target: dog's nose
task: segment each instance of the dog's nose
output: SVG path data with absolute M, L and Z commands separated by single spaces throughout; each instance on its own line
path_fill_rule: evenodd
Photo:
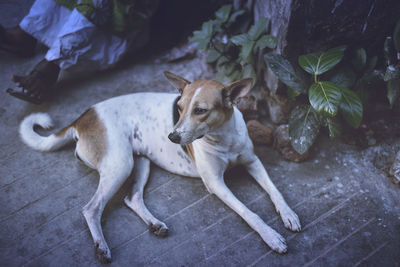
M 175 143 L 179 144 L 181 140 L 181 138 L 179 134 L 175 131 L 171 133 L 168 136 L 169 139 L 174 143 Z

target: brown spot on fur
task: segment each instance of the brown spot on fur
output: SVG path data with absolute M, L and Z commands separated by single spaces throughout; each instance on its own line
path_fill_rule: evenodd
M 71 123 L 70 125 L 62 129 L 54 135 L 57 137 L 63 137 L 72 126 L 73 128 L 73 126 Z
M 106 149 L 106 130 L 95 109 L 91 108 L 81 115 L 71 126 L 75 128 L 78 134 L 78 140 L 77 149 L 79 153 L 81 158 L 84 158 L 90 162 L 93 166 L 98 167 L 98 165 L 104 156 Z
M 195 157 L 193 148 L 192 144 L 189 144 L 184 147 L 186 148 L 185 151 L 188 155 L 193 161 L 194 163 L 195 161 Z

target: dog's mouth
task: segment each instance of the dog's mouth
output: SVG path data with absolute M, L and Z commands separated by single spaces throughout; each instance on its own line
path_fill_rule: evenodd
M 188 145 L 192 143 L 196 140 L 200 139 L 204 137 L 204 135 L 201 135 L 199 136 L 193 140 L 189 142 L 185 143 L 186 142 L 180 142 L 180 144 L 184 146 Z
M 171 133 L 168 136 L 169 139 L 174 143 L 183 145 L 187 145 L 186 142 L 181 142 L 183 141 L 181 136 L 175 131 Z M 200 139 L 205 136 L 203 135 L 201 135 L 194 139 L 195 140 Z

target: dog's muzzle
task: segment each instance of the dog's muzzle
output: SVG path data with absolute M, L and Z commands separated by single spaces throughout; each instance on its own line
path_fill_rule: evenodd
M 169 139 L 174 143 L 179 144 L 181 140 L 181 136 L 175 131 L 171 133 L 168 136 Z

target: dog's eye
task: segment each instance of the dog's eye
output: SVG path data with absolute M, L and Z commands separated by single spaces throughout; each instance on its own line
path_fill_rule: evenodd
M 194 112 L 195 115 L 201 115 L 207 112 L 209 110 L 202 108 L 195 108 L 193 112 Z

